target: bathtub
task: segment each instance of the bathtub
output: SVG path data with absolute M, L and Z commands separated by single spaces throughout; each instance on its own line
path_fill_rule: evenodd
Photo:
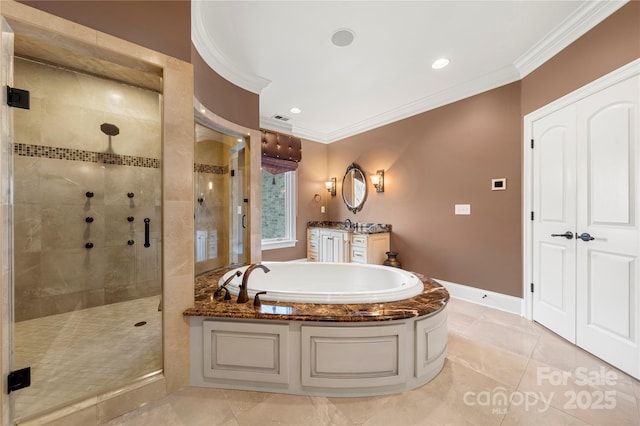
M 192 386 L 333 397 L 363 397 L 398 393 L 421 387 L 438 375 L 445 363 L 448 337 L 446 304 L 449 298 L 448 292 L 438 283 L 426 277 L 395 268 L 371 265 L 291 262 L 263 262 L 271 271 L 254 270 L 249 277 L 248 292 L 251 297 L 258 291 L 268 291 L 261 298 L 271 297 L 277 301 L 264 301 L 259 309 L 250 303 L 237 304 L 234 299 L 220 300 L 212 295 L 219 285 L 241 268 L 226 272 L 212 272 L 210 279 L 204 277 L 196 282 L 197 306 L 184 313 L 190 317 L 190 382 Z M 236 294 L 242 277 L 235 277 L 231 289 Z
M 262 262 L 270 270 L 269 274 L 259 270 L 254 270 L 249 277 L 248 288 L 249 297 L 253 297 L 257 292 L 266 291 L 267 293 L 260 296 L 261 300 L 323 304 L 350 304 L 388 302 L 412 298 L 422 293 L 424 288 L 422 281 L 412 273 L 400 269 L 377 265 L 348 263 L 284 262 Z M 231 294 L 235 296 L 239 293 L 239 289 L 243 276 L 233 279 L 227 286 Z M 247 265 L 228 272 L 219 281 L 219 286 L 238 271 L 244 272 Z

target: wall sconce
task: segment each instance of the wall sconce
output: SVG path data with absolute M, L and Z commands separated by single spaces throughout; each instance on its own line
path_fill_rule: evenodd
M 325 186 L 328 192 L 330 192 L 330 193 L 332 197 L 336 196 L 336 189 L 337 179 L 336 177 L 332 177 L 330 181 L 326 181 L 325 184 Z
M 384 192 L 384 170 L 379 170 L 374 174 L 370 175 L 370 180 L 371 178 L 372 183 L 376 189 L 376 192 L 381 193 L 379 192 Z

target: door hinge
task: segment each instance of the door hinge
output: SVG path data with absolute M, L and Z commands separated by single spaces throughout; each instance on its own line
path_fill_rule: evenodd
M 235 170 L 232 169 L 230 172 L 230 176 L 233 177 L 235 176 Z
M 22 369 L 10 372 L 8 376 L 8 393 L 24 388 L 29 387 L 31 383 L 30 366 Z
M 533 221 L 534 219 L 534 213 L 532 210 L 530 213 L 530 220 Z
M 11 107 L 26 109 L 30 109 L 30 95 L 29 91 L 20 89 L 12 88 L 7 85 L 7 104 Z
M 533 293 L 534 291 L 534 283 L 531 283 L 530 286 L 530 292 Z
M 534 146 L 534 139 L 531 139 L 530 143 L 531 141 L 531 147 L 533 150 Z

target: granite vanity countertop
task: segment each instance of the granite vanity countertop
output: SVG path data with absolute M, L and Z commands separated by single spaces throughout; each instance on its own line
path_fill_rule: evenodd
M 213 299 L 213 293 L 218 287 L 218 280 L 226 272 L 238 266 L 220 269 L 197 277 L 195 284 L 195 306 L 182 313 L 186 316 L 200 316 L 224 318 L 263 319 L 306 321 L 339 322 L 359 322 L 384 321 L 404 319 L 433 314 L 443 308 L 449 300 L 449 293 L 444 287 L 435 281 L 420 274 L 413 273 L 423 281 L 424 289 L 420 295 L 412 298 L 391 302 L 356 304 L 320 304 L 281 302 L 263 300 L 261 307 L 254 307 L 252 297 L 247 303 L 237 304 L 234 298 L 228 301 Z
M 307 223 L 307 228 L 316 228 L 331 229 L 351 232 L 357 234 L 370 234 L 390 232 L 392 227 L 390 224 L 364 223 L 355 222 L 348 225 L 344 222 L 324 221 L 313 221 Z

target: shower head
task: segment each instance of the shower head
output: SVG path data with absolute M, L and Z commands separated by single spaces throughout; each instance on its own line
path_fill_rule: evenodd
M 115 136 L 119 134 L 119 129 L 116 125 L 108 123 L 102 123 L 100 126 L 101 131 L 105 134 L 109 136 Z

